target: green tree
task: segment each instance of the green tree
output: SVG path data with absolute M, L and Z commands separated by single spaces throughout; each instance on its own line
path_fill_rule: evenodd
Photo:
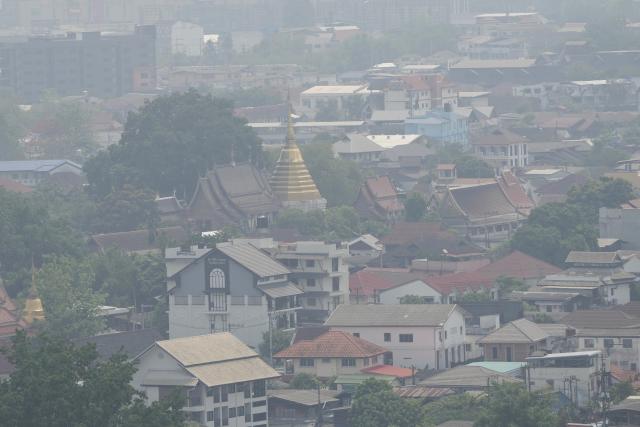
M 104 295 L 95 293 L 92 288 L 95 277 L 95 273 L 86 262 L 80 261 L 66 257 L 52 257 L 42 268 L 38 273 L 36 280 L 38 293 L 42 301 L 46 319 L 45 327 L 51 334 L 71 338 L 91 336 L 105 328 L 104 322 L 98 315 L 98 306 L 104 304 Z
M 77 427 L 86 426 L 103 427 L 120 426 L 127 427 L 142 426 L 177 427 L 182 425 L 184 416 L 181 410 L 183 402 L 174 397 L 171 401 L 146 406 L 142 395 L 129 384 L 136 369 L 124 354 L 117 354 L 106 361 L 97 361 L 98 354 L 93 346 L 76 347 L 68 341 L 46 335 L 30 338 L 20 331 L 12 340 L 12 345 L 8 352 L 8 358 L 16 367 L 8 380 L 0 381 L 0 416 L 3 426 L 12 427 L 28 426 L 39 427 Z
M 271 332 L 271 338 L 272 352 L 270 349 L 270 343 L 269 332 L 267 331 L 263 333 L 263 341 L 259 345 L 259 352 L 262 357 L 268 360 L 271 356 L 288 347 L 291 346 L 292 332 L 288 332 L 273 328 Z
M 363 182 L 363 177 L 358 166 L 354 162 L 334 157 L 330 144 L 320 143 L 309 143 L 301 147 L 303 156 L 306 164 L 320 192 L 327 200 L 328 206 L 352 205 L 356 198 L 359 190 Z
M 93 194 L 103 197 L 128 183 L 140 188 L 147 188 L 161 194 L 172 194 L 175 190 L 180 197 L 188 199 L 194 190 L 198 177 L 204 175 L 214 164 L 228 164 L 233 159 L 238 162 L 246 161 L 261 162 L 261 149 L 259 141 L 253 130 L 245 125 L 244 121 L 233 116 L 232 102 L 199 94 L 194 89 L 184 93 L 178 93 L 157 98 L 137 112 L 129 115 L 120 143 L 111 146 L 105 151 L 86 162 L 84 168 Z
M 613 403 L 616 404 L 624 400 L 629 396 L 635 393 L 635 390 L 631 381 L 624 381 L 615 384 L 611 387 L 609 393 L 610 393 L 610 397 Z
M 97 209 L 99 214 L 95 219 L 91 229 L 95 232 L 104 233 L 111 232 L 128 231 L 146 228 L 153 231 L 158 225 L 160 220 L 155 201 L 155 196 L 152 191 L 136 187 L 127 184 L 119 188 L 114 190 L 97 203 Z
M 480 302 L 485 302 L 492 301 L 493 299 L 489 290 L 482 290 L 480 291 L 466 292 L 462 295 L 455 297 L 457 302 L 467 303 Z
M 524 291 L 528 289 L 527 285 L 521 280 L 516 278 L 511 277 L 501 276 L 496 280 L 496 284 L 498 288 L 500 296 L 503 299 L 514 291 Z
M 405 211 L 405 219 L 410 222 L 417 222 L 423 219 L 426 213 L 427 209 L 427 204 L 423 196 L 419 193 L 414 192 L 406 199 L 404 203 Z
M 573 187 L 567 195 L 567 203 L 577 206 L 586 217 L 586 220 L 591 223 L 596 224 L 598 220 L 598 212 L 601 207 L 616 208 L 621 204 L 631 200 L 634 196 L 633 188 L 629 182 L 621 179 L 614 179 L 606 177 L 602 177 L 597 180 L 592 180 L 579 187 Z
M 23 158 L 24 153 L 18 141 L 26 134 L 27 123 L 26 113 L 20 110 L 18 106 L 18 102 L 7 90 L 0 90 L 0 160 L 14 160 Z
M 404 400 L 392 392 L 392 387 L 385 381 L 373 379 L 368 379 L 359 385 L 354 396 L 352 405 L 350 418 L 352 427 L 386 427 L 390 426 L 401 427 L 415 427 L 421 425 L 422 422 L 419 405 L 415 402 Z
M 294 376 L 289 384 L 291 388 L 296 389 L 316 389 L 320 381 L 314 376 L 310 374 L 304 373 L 299 373 Z
M 486 162 L 467 155 L 464 155 L 455 161 L 457 174 L 460 178 L 491 178 L 495 176 L 494 170 Z
M 539 393 L 528 392 L 525 387 L 520 384 L 505 383 L 493 385 L 489 390 L 480 410 L 474 426 L 481 427 L 560 427 L 560 419 L 552 407 L 547 397 Z
M 423 412 L 424 418 L 428 425 L 438 425 L 453 420 L 474 421 L 482 405 L 482 399 L 468 394 L 460 394 L 458 395 L 448 396 L 426 404 L 423 408 Z
M 399 303 L 402 304 L 424 304 L 428 303 L 425 297 L 417 295 L 405 295 L 399 298 Z

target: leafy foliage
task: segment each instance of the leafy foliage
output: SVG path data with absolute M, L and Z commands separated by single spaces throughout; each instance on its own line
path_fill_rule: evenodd
M 421 220 L 425 217 L 427 209 L 427 204 L 424 198 L 421 194 L 414 192 L 406 199 L 404 203 L 405 207 L 405 219 L 410 222 L 416 222 Z
M 487 398 L 483 402 L 474 426 L 481 427 L 560 427 L 560 421 L 558 415 L 554 412 L 548 399 L 543 394 L 529 392 L 520 384 L 505 383 L 490 387 Z
M 351 427 L 385 427 L 389 426 L 406 427 L 413 427 L 421 425 L 421 418 L 420 409 L 418 403 L 405 400 L 394 394 L 390 385 L 386 382 L 374 379 L 368 379 L 360 385 L 359 385 L 355 394 L 351 410 Z
M 18 103 L 6 90 L 0 90 L 0 160 L 15 160 L 23 157 L 23 153 L 18 140 L 26 134 L 26 114 L 18 108 Z
M 621 204 L 628 201 L 634 197 L 633 193 L 633 189 L 630 183 L 621 179 L 615 179 L 602 177 L 598 180 L 592 180 L 579 187 L 574 187 L 568 192 L 567 203 L 579 206 L 581 210 L 586 210 L 586 219 L 592 223 L 597 223 L 599 208 L 604 207 L 613 208 L 617 207 Z
M 290 346 L 292 337 L 292 332 L 286 332 L 275 328 L 272 330 L 271 343 L 273 347 L 273 351 L 270 351 L 269 332 L 267 331 L 263 333 L 263 341 L 259 345 L 259 352 L 262 357 L 268 360 L 270 356 L 277 353 L 282 350 Z
M 445 397 L 429 403 L 424 406 L 423 411 L 424 418 L 428 425 L 438 425 L 451 420 L 458 420 L 473 421 L 477 416 L 478 412 L 482 405 L 482 400 L 474 397 L 468 394 L 462 394 Z
M 399 303 L 402 304 L 426 304 L 428 303 L 425 297 L 417 295 L 405 295 L 399 298 Z
M 299 373 L 294 376 L 289 384 L 291 388 L 296 389 L 313 389 L 317 388 L 319 382 L 317 378 L 311 374 L 303 373 Z
M 124 354 L 118 354 L 105 361 L 98 361 L 94 346 L 75 347 L 67 341 L 45 335 L 30 339 L 21 331 L 12 339 L 13 344 L 8 354 L 9 359 L 16 367 L 9 380 L 0 381 L 0 417 L 4 426 L 11 427 L 27 426 L 40 427 L 73 427 L 88 426 L 101 427 L 120 426 L 127 427 L 140 426 L 177 427 L 182 425 L 184 416 L 181 410 L 183 403 L 178 397 L 149 406 L 145 405 L 144 397 L 129 384 L 136 369 Z
M 155 201 L 155 194 L 149 190 L 138 188 L 127 184 L 122 187 L 113 191 L 107 195 L 97 203 L 97 209 L 100 214 L 96 218 L 92 227 L 92 231 L 100 233 L 126 231 L 130 231 L 145 228 L 152 230 L 158 225 L 160 220 Z
M 614 384 L 609 391 L 612 403 L 616 404 L 622 401 L 631 395 L 635 393 L 633 385 L 631 381 L 625 381 Z
M 231 160 L 260 162 L 261 150 L 259 141 L 252 129 L 245 126 L 243 121 L 233 116 L 231 102 L 199 94 L 193 90 L 183 93 L 178 93 L 156 99 L 137 112 L 129 115 L 120 143 L 110 146 L 108 150 L 100 153 L 84 164 L 92 193 L 102 198 L 127 184 L 165 194 L 172 194 L 175 190 L 179 196 L 186 199 L 192 194 L 198 178 L 215 164 L 228 164 Z

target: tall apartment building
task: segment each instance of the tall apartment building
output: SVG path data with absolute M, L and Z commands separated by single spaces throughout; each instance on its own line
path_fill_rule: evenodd
M 131 92 L 147 92 L 154 91 L 157 84 L 156 69 L 156 31 L 154 26 L 140 26 L 132 33 L 103 33 L 97 32 L 69 33 L 64 37 L 34 37 L 24 41 L 9 42 L 0 44 L 0 86 L 9 87 L 24 102 L 33 102 L 38 100 L 46 90 L 52 90 L 60 96 L 79 95 L 86 93 L 92 96 L 103 97 L 116 97 Z
M 349 271 L 348 266 L 344 261 L 349 255 L 347 247 L 318 241 L 301 241 L 292 243 L 282 243 L 276 246 L 271 250 L 272 256 L 286 266 L 291 271 L 290 280 L 301 288 L 304 293 L 298 298 L 302 308 L 297 314 L 299 323 L 322 323 L 339 304 L 349 304 Z

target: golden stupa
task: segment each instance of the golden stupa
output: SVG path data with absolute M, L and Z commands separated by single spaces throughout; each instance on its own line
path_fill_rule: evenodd
M 38 297 L 35 282 L 36 282 L 35 277 L 36 279 L 35 269 L 32 261 L 32 282 L 28 297 L 25 302 L 25 306 L 23 311 L 22 318 L 28 325 L 32 324 L 35 320 L 42 321 L 45 319 L 43 306 L 40 298 Z
M 315 183 L 305 164 L 302 154 L 296 142 L 291 113 L 290 106 L 288 110 L 287 129 L 287 134 L 284 147 L 282 149 L 275 168 L 270 180 L 270 185 L 274 193 L 279 199 L 285 207 L 295 207 L 303 210 L 322 209 L 326 208 L 326 201 L 321 195 L 317 188 Z

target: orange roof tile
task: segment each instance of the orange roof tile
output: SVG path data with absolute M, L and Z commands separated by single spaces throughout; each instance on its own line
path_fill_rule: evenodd
M 300 341 L 274 355 L 275 358 L 340 357 L 350 357 L 359 358 L 370 357 L 382 354 L 390 351 L 385 348 L 369 342 L 342 331 L 329 331 L 312 340 L 304 341 Z
M 412 369 L 408 368 L 398 367 L 390 365 L 378 365 L 362 369 L 361 372 L 370 374 L 379 375 L 392 376 L 398 378 L 408 378 L 412 377 L 413 373 Z

